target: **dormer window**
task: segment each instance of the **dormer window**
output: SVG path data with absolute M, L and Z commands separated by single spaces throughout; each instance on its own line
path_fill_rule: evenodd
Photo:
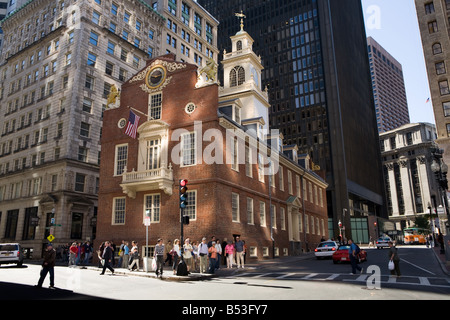
M 244 68 L 240 66 L 235 66 L 230 72 L 230 87 L 234 87 L 242 85 L 245 81 L 245 72 Z

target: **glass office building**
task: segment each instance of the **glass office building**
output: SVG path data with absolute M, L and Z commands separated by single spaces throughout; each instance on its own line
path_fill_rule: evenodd
M 370 235 L 376 236 L 372 220 L 387 216 L 383 207 L 384 197 L 380 151 L 370 73 L 365 30 L 361 2 L 357 0 L 336 1 L 324 0 L 300 0 L 294 1 L 278 0 L 255 1 L 251 0 L 198 0 L 200 4 L 219 20 L 218 49 L 231 51 L 229 37 L 239 31 L 239 22 L 234 14 L 242 11 L 245 15 L 245 29 L 255 40 L 254 51 L 262 57 L 264 68 L 262 75 L 263 87 L 267 86 L 269 91 L 270 113 L 270 127 L 280 129 L 286 145 L 298 144 L 299 154 L 309 154 L 314 164 L 325 171 L 329 186 L 327 194 L 330 235 L 337 237 L 341 231 L 337 225 L 340 220 L 345 228 L 343 235 L 366 241 Z M 360 228 L 365 232 L 352 232 L 352 226 L 361 226 L 361 222 L 353 223 L 351 219 L 362 219 L 367 222 Z

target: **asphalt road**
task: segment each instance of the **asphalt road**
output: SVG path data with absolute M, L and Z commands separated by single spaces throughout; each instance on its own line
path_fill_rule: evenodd
M 183 311 L 195 312 L 195 309 L 181 309 L 195 303 L 209 302 L 246 303 L 253 301 L 295 300 L 349 300 L 353 299 L 368 300 L 419 300 L 423 299 L 450 300 L 450 278 L 442 272 L 431 250 L 423 248 L 400 248 L 402 278 L 392 280 L 387 269 L 387 250 L 369 250 L 368 262 L 362 264 L 366 271 L 359 275 L 350 275 L 351 269 L 349 264 L 336 265 L 330 260 L 317 260 L 312 256 L 306 259 L 288 258 L 264 264 L 249 266 L 243 270 L 221 270 L 218 277 L 206 281 L 176 282 L 131 275 L 99 275 L 101 270 L 60 267 L 55 267 L 55 279 L 57 290 L 37 289 L 33 287 L 38 282 L 40 266 L 29 264 L 21 268 L 0 266 L 0 300 L 46 300 L 50 299 L 71 300 L 111 299 L 116 300 L 150 300 L 183 301 L 172 311 L 181 315 Z M 378 272 L 367 272 L 371 268 Z M 225 313 L 227 304 L 221 310 Z M 48 286 L 48 278 L 43 284 Z

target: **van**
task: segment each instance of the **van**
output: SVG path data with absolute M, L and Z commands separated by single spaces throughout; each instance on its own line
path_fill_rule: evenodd
M 19 243 L 6 243 L 4 244 L 0 244 L 0 264 L 10 264 L 15 263 L 18 267 L 22 267 L 24 257 L 22 249 Z

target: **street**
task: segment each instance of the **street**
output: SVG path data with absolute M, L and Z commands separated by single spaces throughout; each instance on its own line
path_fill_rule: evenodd
M 402 278 L 389 278 L 387 267 L 387 250 L 368 249 L 368 261 L 362 264 L 363 274 L 351 275 L 351 268 L 349 264 L 336 265 L 330 260 L 317 260 L 312 253 L 302 257 L 293 257 L 269 260 L 259 264 L 250 264 L 244 269 L 221 269 L 214 278 L 202 281 L 185 281 L 181 282 L 169 281 L 129 274 L 106 275 L 100 276 L 100 269 L 94 268 L 83 269 L 79 268 L 55 267 L 55 279 L 57 290 L 37 289 L 33 287 L 39 278 L 40 266 L 35 264 L 25 264 L 22 268 L 6 265 L 0 267 L 0 299 L 104 299 L 127 300 L 183 300 L 208 301 L 217 300 L 221 301 L 316 300 L 345 300 L 349 299 L 372 300 L 409 300 L 419 299 L 448 300 L 450 296 L 450 278 L 441 269 L 431 249 L 420 247 L 399 247 Z M 48 286 L 48 277 L 44 283 L 44 288 Z

